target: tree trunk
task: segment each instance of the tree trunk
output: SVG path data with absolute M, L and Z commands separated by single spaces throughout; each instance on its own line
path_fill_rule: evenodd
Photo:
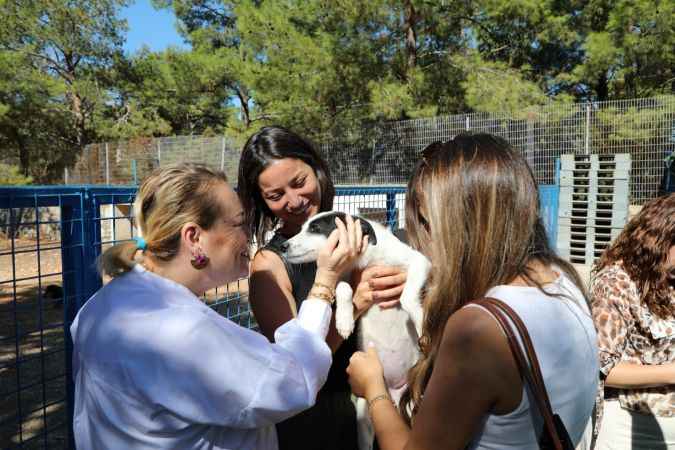
M 604 101 L 608 100 L 609 94 L 608 82 L 606 74 L 602 73 L 598 78 L 595 87 L 596 96 L 598 101 Z
M 236 94 L 240 101 L 241 105 L 242 116 L 246 129 L 248 129 L 251 123 L 250 112 L 248 102 L 250 98 L 246 90 L 238 86 L 236 89 Z
M 407 71 L 417 66 L 417 40 L 415 27 L 419 19 L 412 3 L 411 0 L 407 0 L 405 3 L 405 21 L 404 28 L 406 36 Z
M 30 150 L 24 138 L 18 129 L 13 127 L 10 127 L 6 129 L 13 139 L 17 147 L 19 156 L 19 164 L 21 172 L 24 176 L 30 176 Z
M 75 132 L 76 144 L 78 148 L 78 151 L 84 148 L 85 142 L 85 129 L 86 127 L 84 114 L 82 110 L 82 100 L 78 94 L 71 91 L 70 94 L 72 111 L 75 117 Z
M 24 138 L 17 131 L 16 136 L 16 140 L 18 147 L 19 151 L 19 155 L 20 165 L 21 171 L 24 176 L 30 176 L 30 151 L 26 143 Z

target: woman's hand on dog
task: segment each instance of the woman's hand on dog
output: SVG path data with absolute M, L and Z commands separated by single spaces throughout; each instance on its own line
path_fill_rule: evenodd
M 316 281 L 335 286 L 341 274 L 351 267 L 356 260 L 367 247 L 368 236 L 363 236 L 360 220 L 354 221 L 350 215 L 346 215 L 346 224 L 342 222 L 339 218 L 335 219 L 337 229 L 332 232 L 328 238 L 326 245 L 319 252 L 317 262 L 317 270 Z
M 349 382 L 353 394 L 363 398 L 370 399 L 379 394 L 387 392 L 386 384 L 384 380 L 384 374 L 383 367 L 374 346 L 370 343 L 366 352 L 358 351 L 351 356 L 349 365 L 346 370 L 349 377 Z
M 353 302 L 355 306 L 355 319 L 364 313 L 372 306 L 376 304 L 381 308 L 385 309 L 397 306 L 407 278 L 407 272 L 398 267 L 373 265 L 361 270 L 355 270 L 352 275 L 351 283 L 354 289 Z

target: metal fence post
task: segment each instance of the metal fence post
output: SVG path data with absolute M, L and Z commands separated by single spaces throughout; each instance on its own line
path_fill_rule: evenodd
M 157 139 L 157 155 L 158 167 L 161 167 L 161 139 Z
M 225 158 L 225 138 L 226 137 L 222 136 L 221 149 L 221 157 L 220 170 L 223 171 L 224 171 Z
M 136 159 L 132 159 L 134 160 L 131 160 L 131 167 L 133 183 L 134 185 L 138 185 L 137 172 L 137 163 Z
M 584 151 L 586 155 L 590 155 L 590 134 L 591 108 L 591 104 L 589 101 L 586 105 L 586 110 L 585 133 L 585 140 Z
M 535 153 L 534 125 L 532 118 L 528 116 L 526 127 L 527 127 L 526 146 L 526 160 L 532 169 L 534 171 L 535 157 L 534 158 Z
M 396 202 L 396 192 L 388 191 L 386 195 L 386 223 L 392 231 L 396 229 L 398 224 L 397 225 Z
M 72 359 L 73 344 L 70 332 L 70 327 L 77 313 L 89 297 L 101 287 L 102 281 L 96 269 L 96 260 L 101 250 L 101 238 L 99 222 L 95 204 L 87 189 L 83 187 L 78 200 L 68 201 L 61 205 L 61 216 L 62 262 L 64 295 L 64 323 L 67 408 L 69 425 L 68 434 L 69 448 L 75 448 L 73 432 L 74 397 L 74 389 Z
M 107 185 L 111 184 L 110 183 L 110 179 L 109 158 L 109 145 L 106 141 L 105 146 L 105 180 Z

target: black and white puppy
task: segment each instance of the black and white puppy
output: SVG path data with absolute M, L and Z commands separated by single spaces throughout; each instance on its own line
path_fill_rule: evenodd
M 430 261 L 424 256 L 399 240 L 384 226 L 355 215 L 354 220 L 360 219 L 363 234 L 368 236 L 368 247 L 357 260 L 354 268 L 361 269 L 373 264 L 402 267 L 407 270 L 407 279 L 400 300 L 400 307 L 385 309 L 373 306 L 360 319 L 358 346 L 359 350 L 365 350 L 369 342 L 374 344 L 384 368 L 385 380 L 392 399 L 398 404 L 406 383 L 406 374 L 419 357 L 418 338 L 421 334 L 423 313 L 420 296 L 431 267 Z M 307 221 L 297 235 L 287 241 L 282 248 L 289 263 L 300 263 L 316 261 L 319 251 L 325 244 L 332 231 L 336 229 L 335 218 L 345 219 L 345 214 L 340 212 L 324 212 L 314 216 Z M 340 281 L 336 288 L 336 329 L 346 339 L 354 329 L 352 289 L 348 282 Z M 356 406 L 359 446 L 361 450 L 372 449 L 374 435 L 365 398 L 356 398 Z

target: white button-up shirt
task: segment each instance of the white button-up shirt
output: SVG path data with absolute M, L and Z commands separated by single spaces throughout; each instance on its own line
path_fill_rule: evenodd
M 326 301 L 310 299 L 304 302 L 297 317 L 282 326 L 275 333 L 275 345 L 260 334 L 237 325 L 209 308 L 184 286 L 147 271 L 137 264 L 132 271 L 114 280 L 97 292 L 81 309 L 70 329 L 74 344 L 73 371 L 75 387 L 74 432 L 77 446 L 79 450 L 108 449 L 278 449 L 276 433 L 273 425 L 313 405 L 318 391 L 326 379 L 331 362 L 331 351 L 324 341 L 332 312 Z

